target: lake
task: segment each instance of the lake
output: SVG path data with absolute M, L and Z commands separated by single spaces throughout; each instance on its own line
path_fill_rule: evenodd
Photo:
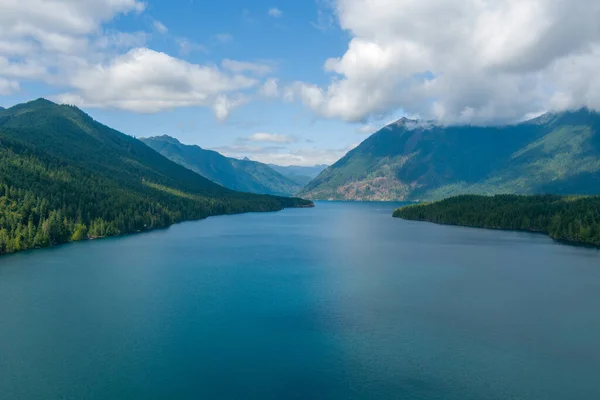
M 600 250 L 558 244 L 543 235 L 442 226 L 390 218 L 395 203 L 333 203 L 318 203 L 315 209 L 289 209 L 281 212 L 215 217 L 138 235 L 85 242 L 0 257 L 0 397 L 10 399 L 420 399 L 458 400 L 509 399 L 600 399 Z

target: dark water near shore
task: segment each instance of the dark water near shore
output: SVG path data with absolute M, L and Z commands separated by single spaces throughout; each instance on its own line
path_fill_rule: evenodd
M 130 237 L 94 241 L 0 257 L 0 398 L 12 399 L 436 399 L 445 400 L 524 399 L 557 400 L 600 399 L 600 251 L 558 244 L 543 235 L 452 227 L 391 219 L 394 203 L 319 203 L 315 209 L 292 209 L 277 213 L 216 217 Z

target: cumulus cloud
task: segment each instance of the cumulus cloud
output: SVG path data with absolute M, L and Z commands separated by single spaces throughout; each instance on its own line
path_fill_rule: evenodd
M 245 96 L 237 94 L 234 99 L 222 94 L 217 97 L 214 103 L 213 108 L 216 118 L 220 121 L 226 120 L 233 109 L 247 103 L 248 99 Z
M 449 123 L 483 123 L 513 121 L 533 112 L 586 106 L 600 108 L 600 76 L 597 72 L 600 66 L 600 2 L 581 0 L 335 0 L 334 8 L 340 27 L 352 35 L 344 55 L 324 61 L 324 70 L 332 75 L 330 84 L 323 87 L 304 82 L 297 82 L 287 86 L 283 96 L 288 100 L 299 100 L 322 116 L 356 122 L 400 110 L 426 118 L 433 118 Z
M 18 79 L 39 80 L 46 83 L 63 84 L 63 78 L 81 65 L 91 60 L 97 61 L 111 56 L 112 52 L 129 46 L 142 44 L 145 40 L 145 34 L 103 31 L 102 25 L 116 16 L 131 13 L 138 13 L 144 10 L 145 3 L 137 0 L 32 0 L 26 1 L 6 0 L 0 2 L 0 76 L 4 79 Z M 18 90 L 18 82 L 10 84 L 11 90 Z
M 272 66 L 264 63 L 256 63 L 239 61 L 228 59 L 224 59 L 221 64 L 223 68 L 235 73 L 241 73 L 248 72 L 253 73 L 257 75 L 265 75 L 270 73 L 274 70 Z
M 283 14 L 283 13 L 280 9 L 273 7 L 275 8 L 270 8 L 268 11 L 268 15 L 271 17 L 278 18 L 282 16 Z
M 0 76 L 12 78 L 26 78 L 28 79 L 43 78 L 47 71 L 45 67 L 32 61 L 14 62 L 8 60 L 7 58 L 0 56 Z
M 251 135 L 248 139 L 249 141 L 256 142 L 274 143 L 285 144 L 293 143 L 297 142 L 297 138 L 288 135 L 267 133 L 262 132 L 258 132 Z
M 69 77 L 68 84 L 75 90 L 58 96 L 59 101 L 91 107 L 113 107 L 138 112 L 155 112 L 176 107 L 193 106 L 213 106 L 218 119 L 225 119 L 231 109 L 241 104 L 241 99 L 231 99 L 223 94 L 250 88 L 257 84 L 256 80 L 240 75 L 225 74 L 216 67 L 196 65 L 146 48 L 138 48 L 116 58 L 106 65 L 92 65 L 80 68 L 75 74 Z
M 0 95 L 11 94 L 20 90 L 22 80 L 36 81 L 60 87 L 63 91 L 52 98 L 57 101 L 88 107 L 115 108 L 136 112 L 149 113 L 178 107 L 199 106 L 211 108 L 218 120 L 225 120 L 233 109 L 246 103 L 250 97 L 248 91 L 259 91 L 261 82 L 247 75 L 262 75 L 272 71 L 271 65 L 226 60 L 221 68 L 213 64 L 205 65 L 191 63 L 147 48 L 146 43 L 151 34 L 144 32 L 124 32 L 104 29 L 104 25 L 120 15 L 144 12 L 145 2 L 138 0 L 0 0 Z M 175 38 L 182 54 L 188 54 L 193 51 L 205 50 L 203 46 L 184 39 Z M 169 30 L 159 20 L 149 19 L 155 32 L 166 34 Z M 218 34 L 214 40 L 224 43 L 233 40 L 230 34 Z
M 101 23 L 112 19 L 115 15 L 133 12 L 141 12 L 145 7 L 145 3 L 137 0 L 47 0 L 5 0 L 0 3 L 0 38 L 6 40 L 34 40 L 36 44 L 47 50 L 69 53 L 76 49 L 85 49 L 87 42 L 87 35 L 97 30 Z
M 20 86 L 18 82 L 14 80 L 10 80 L 3 78 L 0 77 L 0 95 L 9 95 L 20 90 Z

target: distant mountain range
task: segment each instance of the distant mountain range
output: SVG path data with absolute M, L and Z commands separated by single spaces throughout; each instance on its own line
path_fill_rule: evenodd
M 318 167 L 281 167 L 265 164 L 247 159 L 239 159 L 226 157 L 215 151 L 207 150 L 195 145 L 185 145 L 172 137 L 164 135 L 140 139 L 146 144 L 167 158 L 221 185 L 234 190 L 245 192 L 288 196 L 293 195 L 302 189 L 304 185 L 318 174 L 322 168 Z
M 289 178 L 299 183 L 303 187 L 316 177 L 316 176 L 329 166 L 325 164 L 312 166 L 282 166 L 271 164 L 267 164 L 276 171 Z
M 251 211 L 273 211 L 288 207 L 311 205 L 304 200 L 236 192 L 219 185 L 166 158 L 138 140 L 99 123 L 76 107 L 55 104 L 43 99 L 0 110 L 0 254 L 36 247 L 41 247 L 82 239 L 115 235 L 163 227 L 179 221 L 203 218 L 212 215 L 237 213 Z
M 503 193 L 526 194 L 546 193 L 565 194 L 600 194 L 600 114 L 586 109 L 576 111 L 548 114 L 516 125 L 496 127 L 454 126 L 438 126 L 405 118 L 387 126 L 371 136 L 337 162 L 322 172 L 298 194 L 313 199 L 360 200 L 432 200 L 460 194 L 494 194 Z

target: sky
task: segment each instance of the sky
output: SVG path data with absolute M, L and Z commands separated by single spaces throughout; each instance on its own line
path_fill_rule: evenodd
M 584 107 L 600 108 L 600 1 L 589 0 L 135 0 L 0 0 L 0 104 L 5 107 L 41 97 L 79 106 L 96 119 L 127 134 L 142 137 L 168 134 L 187 144 L 195 144 L 233 156 L 284 165 L 331 164 L 375 131 L 404 116 L 435 120 L 442 124 L 508 124 L 547 112 Z

